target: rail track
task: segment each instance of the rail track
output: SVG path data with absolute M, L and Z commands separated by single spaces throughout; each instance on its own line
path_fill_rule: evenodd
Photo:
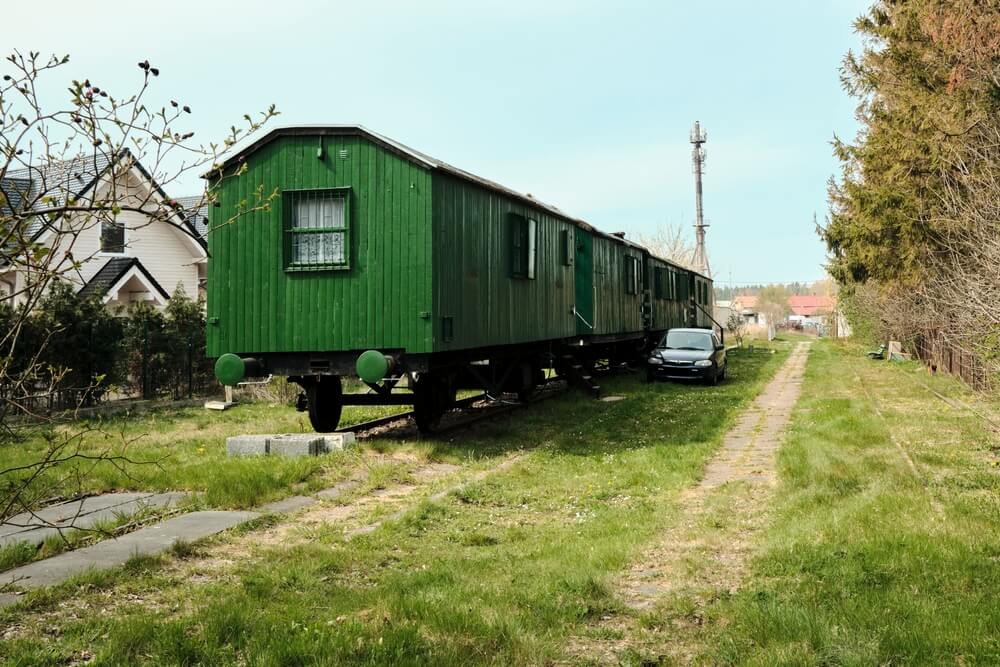
M 548 399 L 560 394 L 568 388 L 568 384 L 561 377 L 552 377 L 537 389 L 535 395 L 525 402 L 492 397 L 485 393 L 457 400 L 453 409 L 446 413 L 442 423 L 435 433 L 440 434 L 468 426 Z M 337 430 L 338 433 L 352 432 L 358 438 L 367 438 L 386 432 L 382 429 L 398 422 L 406 421 L 409 427 L 417 428 L 412 420 L 413 410 L 398 413 L 351 425 Z M 477 407 L 481 402 L 486 404 Z

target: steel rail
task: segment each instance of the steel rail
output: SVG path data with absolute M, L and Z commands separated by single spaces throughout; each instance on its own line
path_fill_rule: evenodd
M 483 408 L 481 414 L 469 416 L 455 423 L 445 425 L 434 431 L 434 434 L 445 433 L 500 414 L 504 414 L 522 407 L 546 400 L 563 392 L 557 391 L 541 393 L 523 403 L 518 401 L 506 402 L 494 398 L 485 393 L 457 400 L 449 412 L 459 409 L 467 408 L 481 401 L 490 401 L 494 403 Z M 413 410 L 409 410 L 340 428 L 335 432 L 340 433 L 352 432 L 358 435 L 385 425 L 412 418 L 414 414 Z M 547 378 L 545 384 L 539 385 L 539 389 L 547 387 L 553 383 L 565 379 L 561 377 Z

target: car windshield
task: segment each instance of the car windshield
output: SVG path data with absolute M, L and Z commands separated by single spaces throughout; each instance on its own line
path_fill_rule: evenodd
M 671 349 L 694 350 L 703 350 L 708 351 L 713 350 L 713 346 L 711 337 L 708 333 L 677 331 L 670 331 L 661 342 L 660 348 Z

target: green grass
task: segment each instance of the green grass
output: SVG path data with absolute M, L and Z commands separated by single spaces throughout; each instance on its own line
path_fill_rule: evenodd
M 701 638 L 705 663 L 763 665 L 1000 664 L 1000 537 L 1000 485 L 993 442 L 979 418 L 947 408 L 917 382 L 927 382 L 948 395 L 966 394 L 954 380 L 929 377 L 918 365 L 877 363 L 864 359 L 863 348 L 826 341 L 814 346 L 807 369 L 803 393 L 779 459 L 781 482 L 774 502 L 773 521 L 748 579 L 737 595 L 709 607 L 707 628 Z M 891 438 L 890 431 L 915 461 L 921 477 L 914 476 Z M 869 396 L 886 417 L 880 419 Z
M 320 488 L 340 476 L 352 460 L 349 454 L 299 459 L 259 458 L 231 459 L 226 455 L 226 436 L 250 433 L 286 433 L 311 432 L 307 416 L 288 405 L 250 403 L 236 406 L 224 412 L 211 411 L 200 408 L 165 409 L 139 416 L 86 420 L 62 426 L 53 431 L 29 430 L 23 441 L 0 444 L 0 470 L 39 460 L 53 439 L 58 442 L 70 434 L 83 433 L 66 450 L 92 454 L 126 455 L 137 463 L 118 466 L 105 462 L 75 461 L 56 469 L 36 482 L 37 497 L 67 496 L 122 490 L 189 490 L 203 493 L 202 501 L 206 506 L 224 508 L 246 508 L 290 493 Z M 343 425 L 366 421 L 402 408 L 390 407 L 351 407 L 344 410 Z
M 23 664 L 55 664 L 83 650 L 96 653 L 94 664 L 498 664 L 538 664 L 557 657 L 567 636 L 617 604 L 609 586 L 614 576 L 670 520 L 674 496 L 697 479 L 738 409 L 755 395 L 786 355 L 734 353 L 729 380 L 717 387 L 642 383 L 639 373 L 602 382 L 607 393 L 626 396 L 622 402 L 602 403 L 570 393 L 461 432 L 405 445 L 432 459 L 464 463 L 466 470 L 486 468 L 520 450 L 528 453 L 512 467 L 468 484 L 438 502 L 414 497 L 403 517 L 388 520 L 376 530 L 344 543 L 342 524 L 311 526 L 305 536 L 254 549 L 221 574 L 192 585 L 185 576 L 164 576 L 152 565 L 144 576 L 104 577 L 79 594 L 85 603 L 100 607 L 108 597 L 134 596 L 139 602 L 121 605 L 110 615 L 53 613 L 58 597 L 48 593 L 22 607 L 22 614 L 46 614 L 46 643 L 32 631 L 0 644 L 0 659 Z M 383 514 L 377 506 L 356 520 L 363 523 Z M 387 485 L 399 480 L 398 471 L 379 472 Z M 0 612 L 0 624 L 13 622 L 13 612 Z

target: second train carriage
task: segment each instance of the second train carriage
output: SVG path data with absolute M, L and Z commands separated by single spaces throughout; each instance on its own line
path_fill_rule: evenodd
M 215 181 L 216 205 L 209 211 L 208 355 L 219 357 L 216 367 L 220 382 L 233 385 L 247 375 L 285 375 L 305 389 L 300 403 L 319 432 L 336 429 L 343 404 L 413 403 L 419 427 L 431 429 L 462 387 L 528 394 L 541 379 L 543 368 L 603 358 L 626 358 L 642 353 L 672 326 L 711 326 L 711 279 L 651 255 L 646 249 L 619 236 L 604 233 L 558 209 L 451 166 L 355 125 L 280 128 L 272 131 L 221 165 L 223 173 L 241 172 L 241 177 Z M 269 206 L 240 215 L 258 187 L 279 193 Z M 374 392 L 343 395 L 340 377 L 358 375 Z M 407 392 L 396 386 L 406 377 Z

